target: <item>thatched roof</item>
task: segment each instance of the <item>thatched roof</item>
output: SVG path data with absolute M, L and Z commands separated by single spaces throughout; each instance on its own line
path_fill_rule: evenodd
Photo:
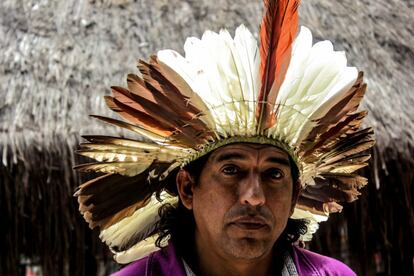
M 136 72 L 135 65 L 139 58 L 146 58 L 158 49 L 169 48 L 182 52 L 182 46 L 187 36 L 201 36 L 205 29 L 218 30 L 223 27 L 233 30 L 242 22 L 256 34 L 262 10 L 260 1 L 239 0 L 195 1 L 163 0 L 155 1 L 109 0 L 21 1 L 5 0 L 0 2 L 0 145 L 1 170 L 0 207 L 5 208 L 8 227 L 0 231 L 7 239 L 0 244 L 4 248 L 15 248 L 6 260 L 13 261 L 22 253 L 30 257 L 49 252 L 67 252 L 66 257 L 80 249 L 72 248 L 71 239 L 87 239 L 84 230 L 71 231 L 67 229 L 78 229 L 80 221 L 75 209 L 71 195 L 79 180 L 71 168 L 75 161 L 73 152 L 82 134 L 116 133 L 114 129 L 89 118 L 88 114 L 112 115 L 105 106 L 101 96 L 110 93 L 109 85 L 124 85 L 127 72 Z M 354 207 L 372 211 L 371 216 L 378 210 L 395 210 L 379 215 L 378 224 L 373 223 L 371 231 L 383 231 L 375 246 L 389 243 L 378 251 L 384 256 L 391 256 L 390 246 L 398 242 L 398 233 L 379 225 L 404 209 L 400 226 L 414 229 L 413 198 L 413 167 L 414 141 L 412 131 L 414 127 L 414 78 L 412 74 L 414 67 L 414 5 L 408 0 L 347 0 L 341 1 L 309 0 L 303 2 L 300 12 L 302 24 L 311 28 L 316 39 L 331 39 L 337 48 L 346 50 L 349 63 L 362 69 L 370 86 L 363 106 L 370 110 L 367 124 L 373 125 L 376 131 L 377 143 L 371 171 L 367 171 L 373 181 L 365 192 L 370 192 Z M 53 271 L 71 271 L 67 262 L 62 259 L 62 266 Z M 26 250 L 25 246 L 43 246 L 43 250 Z M 392 204 L 379 195 L 394 196 Z M 413 229 L 410 234 L 402 237 L 414 239 Z M 1 255 L 3 264 L 0 273 L 6 267 L 4 259 Z M 394 202 L 399 194 L 402 202 Z M 404 254 L 414 254 L 408 248 Z M 22 236 L 35 238 L 26 241 Z M 38 235 L 27 232 L 38 230 Z M 348 218 L 356 215 L 346 213 Z M 61 239 L 58 233 L 65 233 Z M 391 262 L 385 269 L 393 266 Z

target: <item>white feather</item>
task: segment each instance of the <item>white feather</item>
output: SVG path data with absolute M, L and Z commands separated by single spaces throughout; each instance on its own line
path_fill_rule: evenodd
M 244 84 L 243 89 L 244 99 L 246 100 L 245 105 L 247 114 L 245 114 L 246 125 L 244 130 L 246 135 L 253 135 L 256 128 L 256 120 L 255 116 L 256 112 L 256 103 L 260 81 L 259 72 L 260 61 L 257 42 L 256 40 L 247 28 L 243 24 L 235 30 L 234 44 L 238 59 L 240 63 L 240 68 L 238 69 L 242 75 L 240 78 Z
M 114 254 L 114 260 L 118 263 L 123 264 L 127 264 L 139 259 L 143 258 L 147 256 L 153 252 L 160 250 L 155 244 L 155 242 L 158 237 L 158 235 L 154 235 L 152 236 L 147 238 L 141 241 L 133 246 L 127 250 L 119 252 L 113 252 Z
M 194 92 L 198 94 L 209 110 L 216 124 L 215 129 L 224 137 L 237 135 L 254 134 L 255 126 L 255 104 L 259 84 L 258 79 L 259 58 L 257 42 L 251 33 L 243 25 L 238 28 L 234 40 L 227 31 L 223 30 L 218 34 L 207 30 L 200 39 L 193 37 L 187 39 L 184 46 L 185 58 L 170 50 L 159 51 L 157 55 L 161 61 L 181 75 Z
M 277 104 L 279 104 L 278 116 L 279 122 L 273 127 L 269 131 L 272 137 L 280 137 L 293 146 L 298 145 L 315 125 L 314 120 L 323 117 L 336 102 L 340 100 L 353 84 L 357 78 L 358 74 L 357 70 L 352 67 L 347 67 L 346 62 L 346 58 L 343 52 L 334 51 L 332 43 L 328 41 L 319 42 L 311 47 L 312 39 L 310 31 L 306 28 L 302 27 L 300 32 L 294 43 L 291 62 L 287 72 L 285 80 L 282 85 L 277 100 Z
M 150 226 L 155 224 L 159 219 L 158 210 L 164 203 L 175 204 L 178 202 L 178 198 L 170 195 L 165 192 L 161 192 L 161 198 L 162 202 L 158 201 L 154 194 L 151 198 L 150 202 L 145 206 L 135 211 L 131 216 L 127 217 L 115 224 L 101 231 L 100 236 L 101 240 L 105 242 L 108 246 L 113 247 L 121 247 L 128 243 L 129 239 L 137 233 L 144 231 Z
M 328 215 L 326 216 L 314 214 L 306 210 L 303 210 L 299 208 L 295 208 L 293 213 L 291 216 L 292 219 L 304 219 L 308 220 L 309 224 L 306 226 L 308 227 L 307 231 L 304 235 L 300 237 L 300 240 L 305 241 L 309 241 L 312 239 L 312 235 L 317 231 L 319 227 L 319 223 L 327 220 L 328 219 Z

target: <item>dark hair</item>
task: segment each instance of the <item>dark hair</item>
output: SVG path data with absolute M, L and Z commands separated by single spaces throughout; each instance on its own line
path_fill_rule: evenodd
M 195 230 L 195 220 L 192 212 L 183 206 L 183 205 L 179 199 L 178 205 L 174 206 L 170 204 L 164 204 L 159 210 L 160 220 L 157 226 L 156 232 L 158 232 L 159 236 L 156 242 L 157 247 L 162 247 L 163 241 L 169 238 L 174 244 L 178 253 L 184 256 L 185 252 L 185 245 L 191 241 Z M 301 235 L 306 234 L 308 221 L 301 219 L 293 219 L 289 218 L 286 227 L 277 242 L 279 246 L 286 247 L 297 241 Z M 195 183 L 198 183 L 201 172 L 209 156 L 208 154 L 187 165 L 184 169 L 189 172 L 190 172 L 194 179 Z M 293 160 L 289 157 L 291 168 L 291 174 L 294 185 L 294 189 L 300 189 L 300 185 L 295 185 L 298 181 L 299 175 L 299 171 Z M 176 191 L 175 178 L 170 180 L 166 190 L 175 194 L 179 194 Z

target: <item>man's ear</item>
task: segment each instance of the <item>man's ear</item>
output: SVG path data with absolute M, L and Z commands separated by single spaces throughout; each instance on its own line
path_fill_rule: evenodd
M 294 211 L 294 208 L 300 195 L 302 190 L 302 186 L 299 180 L 297 180 L 295 184 L 294 182 L 292 197 L 291 206 L 291 210 L 290 215 L 292 215 Z
M 193 178 L 190 174 L 190 173 L 185 170 L 181 169 L 178 173 L 176 177 L 176 181 L 177 189 L 180 198 L 183 204 L 187 209 L 191 210 L 193 207 L 193 191 L 195 183 Z

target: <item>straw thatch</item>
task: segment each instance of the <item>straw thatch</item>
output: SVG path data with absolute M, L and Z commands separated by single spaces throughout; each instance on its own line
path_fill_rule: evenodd
M 92 268 L 104 274 L 105 252 L 86 228 L 76 210 L 75 202 L 71 196 L 80 179 L 71 169 L 76 160 L 73 152 L 82 134 L 115 133 L 113 129 L 89 119 L 88 114 L 111 115 L 105 107 L 102 95 L 109 93 L 109 85 L 124 85 L 127 72 L 136 72 L 134 66 L 138 58 L 145 58 L 158 49 L 169 48 L 181 51 L 186 36 L 201 36 L 204 29 L 219 30 L 222 26 L 232 30 L 242 22 L 256 33 L 261 14 L 261 1 L 141 0 L 79 0 L 54 1 L 50 0 L 2 0 L 0 4 L 0 188 L 0 202 L 2 217 L 0 252 L 0 275 L 17 274 L 18 263 L 24 258 L 41 265 L 45 275 L 69 275 L 93 274 Z M 377 141 L 371 168 L 365 171 L 371 180 L 360 201 L 345 208 L 344 215 L 334 216 L 322 227 L 311 247 L 346 261 L 360 274 L 371 275 L 377 271 L 390 275 L 413 274 L 414 222 L 413 198 L 414 194 L 414 139 L 411 131 L 414 127 L 414 78 L 412 74 L 414 67 L 414 4 L 408 0 L 347 0 L 341 1 L 319 0 L 304 0 L 300 11 L 302 23 L 312 29 L 316 39 L 331 39 L 337 48 L 346 50 L 350 63 L 364 70 L 369 84 L 369 89 L 364 105 L 371 111 L 367 122 L 376 129 Z

